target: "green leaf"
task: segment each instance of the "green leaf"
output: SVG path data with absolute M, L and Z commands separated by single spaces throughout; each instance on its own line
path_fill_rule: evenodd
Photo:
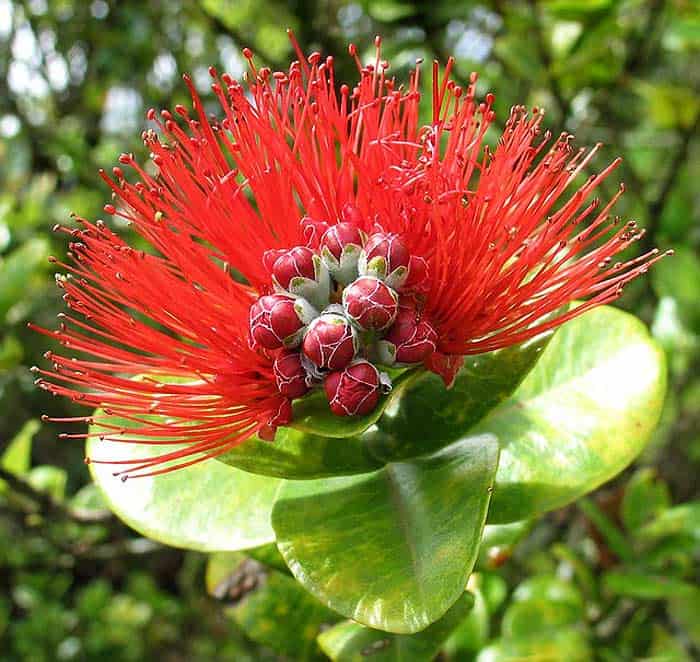
M 384 415 L 378 422 L 379 432 L 367 434 L 373 455 L 392 460 L 413 457 L 438 449 L 460 438 L 478 421 L 494 407 L 512 394 L 520 383 L 537 362 L 552 336 L 551 332 L 539 336 L 525 343 L 488 353 L 467 358 L 452 387 L 447 390 L 441 378 L 432 373 L 422 372 L 407 384 L 398 406 L 387 407 Z
M 374 662 L 430 662 L 438 652 L 443 642 L 460 622 L 464 620 L 474 601 L 470 593 L 464 593 L 442 618 L 417 634 L 409 635 L 393 634 L 365 627 L 352 621 L 345 621 L 322 633 L 318 638 L 322 650 L 333 662 L 363 662 L 368 659 Z
M 476 659 L 479 662 L 512 662 L 528 660 L 546 662 L 590 662 L 594 657 L 585 633 L 576 628 L 569 627 L 549 632 L 545 635 L 540 634 L 516 639 L 500 639 L 481 651 Z
M 0 259 L 0 321 L 4 320 L 10 309 L 18 302 L 22 301 L 27 292 L 27 288 L 36 281 L 40 280 L 41 268 L 43 264 L 48 265 L 47 261 L 49 250 L 49 242 L 44 238 L 31 238 L 4 259 Z
M 88 483 L 72 496 L 68 505 L 74 510 L 86 513 L 92 513 L 109 512 L 107 503 L 105 501 L 103 493 L 97 485 L 93 483 Z
M 284 481 L 271 515 L 278 546 L 294 576 L 312 593 L 331 608 L 367 626 L 398 633 L 416 633 L 441 617 L 463 592 L 477 555 L 498 457 L 498 445 L 493 437 L 486 435 L 461 440 L 437 452 L 408 461 L 390 463 L 378 471 L 365 475 L 306 481 Z
M 490 616 L 487 602 L 478 586 L 472 586 L 473 580 L 482 576 L 474 574 L 469 583 L 469 590 L 474 594 L 474 606 L 453 631 L 442 648 L 450 660 L 470 659 L 472 655 L 480 650 L 488 642 L 490 625 Z
M 91 462 L 90 470 L 96 483 L 102 490 L 109 506 L 123 521 L 141 534 L 169 545 L 203 551 L 227 551 L 255 547 L 275 540 L 270 521 L 272 506 L 280 481 L 274 478 L 250 474 L 218 462 L 206 461 L 170 473 L 129 479 L 125 482 L 114 476 L 115 465 Z M 91 436 L 87 442 L 86 455 L 94 460 L 132 459 L 149 458 L 163 452 L 160 446 L 100 440 L 98 436 Z M 93 426 L 90 432 L 99 433 L 99 426 Z M 117 418 L 111 422 L 120 426 Z
M 516 602 L 522 602 L 530 600 L 542 600 L 552 602 L 564 603 L 572 606 L 578 617 L 583 618 L 583 601 L 579 590 L 569 582 L 549 574 L 540 574 L 529 578 L 519 584 L 513 593 L 512 600 Z
M 614 594 L 644 600 L 655 600 L 692 595 L 697 589 L 691 584 L 670 576 L 660 575 L 654 575 L 647 572 L 619 571 L 612 571 L 605 574 L 603 581 L 605 588 Z
M 503 635 L 508 638 L 514 639 L 526 637 L 536 633 L 544 633 L 577 623 L 581 615 L 581 610 L 565 602 L 551 601 L 539 598 L 516 602 L 510 605 L 503 616 L 502 629 Z
M 646 539 L 658 539 L 679 534 L 688 534 L 700 542 L 700 501 L 693 501 L 670 508 L 659 514 L 657 518 L 642 528 L 639 533 L 640 537 Z
M 667 606 L 670 616 L 674 622 L 680 624 L 695 647 L 700 647 L 700 590 L 696 586 L 693 591 L 683 593 L 675 596 L 671 596 Z
M 684 322 L 696 331 L 700 330 L 700 310 L 697 302 L 700 298 L 700 259 L 694 251 L 689 248 L 681 247 L 675 251 L 674 257 L 659 262 L 652 271 L 651 275 L 653 288 L 659 297 L 670 297 L 678 301 L 678 311 Z
M 273 542 L 262 546 L 246 550 L 246 554 L 255 560 L 263 564 L 286 574 L 291 574 L 277 547 Z
M 38 420 L 32 419 L 25 423 L 19 431 L 9 443 L 0 458 L 0 466 L 7 471 L 17 476 L 23 476 L 29 471 L 31 464 L 31 455 L 32 441 L 33 437 L 40 428 L 40 424 Z
M 625 527 L 630 534 L 636 535 L 640 528 L 667 509 L 672 504 L 668 486 L 657 478 L 655 471 L 649 468 L 643 468 L 636 472 L 629 481 L 626 486 L 621 509 L 622 517 Z
M 569 503 L 616 475 L 641 452 L 654 429 L 661 412 L 666 386 L 666 373 L 663 353 L 640 321 L 631 315 L 610 307 L 600 307 L 585 314 L 560 328 L 536 365 L 511 398 L 495 409 L 473 429 L 472 433 L 493 433 L 501 442 L 501 456 L 488 523 L 502 523 L 525 519 Z
M 36 490 L 47 493 L 56 501 L 62 501 L 65 496 L 65 491 L 67 480 L 67 472 L 59 467 L 48 465 L 40 465 L 32 469 L 27 476 L 27 482 Z
M 330 476 L 370 472 L 381 467 L 383 463 L 371 455 L 362 437 L 351 437 L 344 439 L 315 435 L 291 428 L 279 428 L 273 443 L 253 437 L 217 458 L 225 464 L 258 474 L 293 479 L 321 478 Z

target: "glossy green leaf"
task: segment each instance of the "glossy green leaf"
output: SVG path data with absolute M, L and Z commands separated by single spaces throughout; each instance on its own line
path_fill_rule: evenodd
M 308 481 L 284 481 L 271 515 L 280 551 L 295 577 L 311 592 L 333 609 L 368 626 L 397 633 L 409 633 L 421 630 L 442 616 L 462 593 L 476 558 L 498 458 L 498 445 L 493 437 L 487 435 L 463 439 L 437 452 L 408 461 L 390 463 L 378 471 L 364 475 Z
M 307 479 L 369 472 L 381 467 L 383 463 L 371 455 L 363 439 L 356 436 L 343 439 L 312 434 L 292 428 L 278 428 L 274 442 L 267 442 L 254 437 L 216 458 L 225 464 L 258 474 L 293 479 Z
M 536 365 L 511 398 L 495 409 L 473 429 L 474 433 L 493 433 L 501 443 L 501 456 L 488 523 L 502 523 L 524 519 L 569 503 L 616 475 L 640 453 L 653 431 L 661 412 L 666 386 L 664 355 L 639 319 L 613 308 L 601 307 L 585 314 L 560 328 Z
M 378 434 L 368 433 L 368 442 L 374 455 L 388 459 L 403 459 L 436 450 L 461 437 L 490 410 L 512 394 L 538 360 L 553 334 L 545 333 L 525 343 L 485 354 L 467 357 L 451 388 L 446 389 L 441 378 L 432 373 L 422 372 L 407 385 L 401 398 L 395 405 L 387 407 L 384 415 L 378 422 Z
M 286 564 L 277 547 L 273 542 L 262 546 L 249 549 L 246 550 L 246 555 L 263 564 L 286 574 L 291 574 Z
M 275 540 L 270 521 L 271 510 L 280 481 L 274 478 L 250 474 L 218 462 L 206 461 L 167 474 L 135 478 L 123 482 L 113 475 L 115 465 L 92 462 L 90 468 L 94 480 L 102 490 L 109 506 L 123 521 L 143 535 L 173 546 L 206 551 L 235 550 L 258 546 Z M 162 447 L 130 443 L 122 443 L 91 437 L 87 444 L 86 454 L 94 460 L 130 459 L 147 458 L 162 453 Z
M 351 621 L 345 621 L 322 633 L 318 639 L 322 651 L 335 662 L 363 662 L 368 659 L 374 662 L 430 662 L 438 652 L 443 642 L 460 622 L 465 619 L 474 601 L 470 593 L 464 593 L 442 618 L 417 634 L 408 635 L 394 634 L 368 628 Z

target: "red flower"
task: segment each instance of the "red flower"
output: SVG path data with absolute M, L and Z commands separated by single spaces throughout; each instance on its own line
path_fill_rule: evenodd
M 382 277 L 383 259 L 403 304 L 413 306 L 437 351 L 425 356 L 426 365 L 448 376 L 457 369 L 462 355 L 489 351 L 524 340 L 619 296 L 623 286 L 661 257 L 656 250 L 624 262 L 614 258 L 642 235 L 632 222 L 621 226 L 609 214 L 619 194 L 602 207 L 592 193 L 617 165 L 616 161 L 569 193 L 597 150 L 574 150 L 569 134 L 551 141 L 541 130 L 542 112 L 515 107 L 494 150 L 484 146 L 484 137 L 494 118 L 492 94 L 481 103 L 475 96 L 476 75 L 465 89 L 450 81 L 451 59 L 442 77 L 434 65 L 431 123 L 419 124 L 420 70 L 412 71 L 407 86 L 399 86 L 388 74 L 378 44 L 374 63 L 359 64 L 358 85 L 336 87 L 332 57 L 302 56 L 285 73 L 256 68 L 249 50 L 243 51 L 251 66 L 245 85 L 210 70 L 221 119 L 211 120 L 188 77 L 194 108 L 147 113 L 159 130 L 142 134 L 158 173 L 153 175 L 126 153 L 118 160 L 131 171 L 128 178 L 120 166 L 104 177 L 116 199 L 104 210 L 129 222 L 151 249 L 136 250 L 101 223 L 79 219 L 80 229 L 60 228 L 71 236 L 69 263 L 59 263 L 70 275 L 59 280 L 69 311 L 53 335 L 66 350 L 47 354 L 54 370 L 41 370 L 40 386 L 127 420 L 131 427 L 114 433 L 123 442 L 135 437 L 159 444 L 186 444 L 151 460 L 126 465 L 132 474 L 158 473 L 221 454 L 255 433 L 268 437 L 291 417 L 291 405 L 273 370 L 277 350 L 250 347 L 249 313 L 258 298 L 293 285 L 312 288 L 312 305 L 299 298 L 304 326 L 328 304 L 338 309 L 343 287 L 357 278 L 360 255 L 369 236 L 392 236 L 400 251 L 373 239 L 367 247 L 373 276 Z M 321 383 L 325 367 L 309 365 L 298 359 L 308 374 L 305 383 Z M 388 335 L 400 344 L 414 337 L 404 328 Z M 563 305 L 588 296 L 588 301 L 573 310 L 560 313 Z M 370 356 L 364 339 L 354 353 Z

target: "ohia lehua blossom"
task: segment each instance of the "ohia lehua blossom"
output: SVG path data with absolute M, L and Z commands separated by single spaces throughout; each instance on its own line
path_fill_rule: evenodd
M 350 45 L 360 77 L 354 86 L 336 82 L 333 57 L 301 53 L 286 72 L 257 67 L 251 52 L 244 50 L 249 69 L 242 82 L 210 70 L 219 118 L 211 118 L 188 76 L 193 107 L 147 113 L 154 127 L 142 133 L 154 168 L 141 166 L 132 154 L 122 154 L 111 174 L 101 173 L 114 195 L 104 211 L 127 221 L 142 240 L 136 248 L 103 222 L 77 218 L 78 227 L 59 227 L 70 239 L 69 260 L 56 262 L 65 274 L 57 277 L 67 308 L 56 330 L 38 329 L 60 342 L 61 350 L 47 352 L 50 368 L 37 368 L 40 387 L 102 410 L 101 432 L 125 442 L 164 444 L 161 455 L 140 461 L 114 459 L 126 475 L 153 475 L 214 457 L 254 436 L 272 440 L 278 427 L 294 423 L 292 401 L 315 391 L 325 394 L 331 411 L 341 417 L 370 414 L 392 386 L 386 371 L 423 368 L 439 373 L 448 387 L 466 355 L 488 352 L 526 340 L 619 296 L 624 285 L 662 256 L 656 249 L 625 261 L 616 257 L 643 235 L 634 223 L 622 223 L 610 213 L 622 190 L 602 204 L 593 193 L 618 165 L 616 161 L 574 186 L 599 149 L 575 149 L 568 133 L 551 140 L 539 109 L 513 108 L 495 145 L 487 146 L 486 135 L 494 120 L 493 94 L 477 99 L 474 74 L 465 87 L 451 80 L 452 59 L 442 71 L 434 65 L 427 100 L 422 100 L 423 72 L 418 64 L 404 83 L 394 80 L 376 42 L 376 57 L 364 64 Z M 126 432 L 110 422 L 112 415 L 130 422 Z M 422 103 L 432 106 L 430 120 L 421 123 Z

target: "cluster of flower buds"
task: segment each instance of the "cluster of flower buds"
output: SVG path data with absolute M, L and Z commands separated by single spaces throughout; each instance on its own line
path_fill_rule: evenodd
M 279 392 L 289 400 L 303 396 L 311 389 L 323 386 L 332 412 L 340 416 L 365 415 L 374 410 L 382 394 L 391 390 L 390 378 L 376 366 L 405 366 L 423 363 L 435 353 L 437 334 L 427 320 L 422 319 L 416 304 L 415 291 L 426 277 L 426 262 L 411 254 L 400 236 L 379 231 L 368 236 L 362 231 L 354 208 L 346 208 L 343 219 L 333 225 L 303 219 L 308 245 L 265 253 L 264 263 L 271 275 L 274 292 L 259 298 L 250 309 L 250 337 L 253 348 L 274 356 L 274 374 Z M 290 420 L 276 420 L 273 424 L 282 425 Z M 291 407 L 287 407 L 285 416 L 291 418 Z

